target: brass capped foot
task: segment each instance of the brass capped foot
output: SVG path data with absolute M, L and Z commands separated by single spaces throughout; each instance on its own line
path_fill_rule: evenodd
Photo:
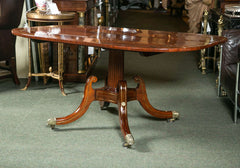
M 63 96 L 67 96 L 67 95 L 62 89 L 61 92 Z
M 125 147 L 131 147 L 134 143 L 134 139 L 132 135 L 131 134 L 127 134 L 125 137 L 125 143 L 122 145 Z
M 172 113 L 172 118 L 167 120 L 169 121 L 167 122 L 173 122 L 178 119 L 179 119 L 179 115 L 180 116 L 178 112 L 174 111 Z
M 20 90 L 24 91 L 27 90 L 28 87 L 26 85 L 24 88 L 20 89 Z
M 47 124 L 49 126 L 53 129 L 55 128 L 56 122 L 56 118 L 50 118 L 52 119 L 48 119 Z

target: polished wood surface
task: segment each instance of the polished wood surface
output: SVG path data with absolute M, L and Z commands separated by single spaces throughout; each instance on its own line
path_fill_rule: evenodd
M 124 146 L 129 147 L 134 144 L 134 139 L 129 127 L 127 113 L 127 102 L 130 101 L 137 100 L 147 113 L 155 117 L 162 119 L 168 119 L 171 121 L 176 119 L 179 117 L 179 113 L 174 111 L 166 111 L 155 109 L 150 103 L 148 99 L 145 85 L 143 79 L 138 76 L 134 78 L 134 79 L 137 84 L 137 88 L 128 88 L 127 83 L 124 79 L 124 50 L 146 52 L 175 52 L 199 50 L 207 47 L 211 47 L 218 44 L 224 43 L 227 39 L 223 37 L 198 34 L 181 33 L 146 30 L 110 27 L 75 26 L 48 26 L 44 27 L 35 27 L 27 29 L 21 28 L 13 29 L 12 32 L 15 35 L 38 40 L 67 43 L 105 48 L 109 49 L 108 75 L 104 87 L 95 89 L 93 89 L 92 84 L 98 80 L 95 76 L 91 76 L 87 79 L 84 91 L 84 96 L 78 108 L 72 113 L 63 117 L 49 119 L 48 124 L 53 128 L 57 125 L 61 125 L 70 123 L 78 119 L 83 115 L 84 115 L 93 101 L 99 101 L 101 104 L 101 109 L 106 109 L 111 102 L 118 105 L 120 128 L 125 141 Z
M 227 39 L 223 37 L 216 36 L 210 35 L 197 34 L 174 32 L 158 31 L 148 30 L 134 29 L 122 28 L 97 26 L 86 26 L 68 25 L 63 26 L 54 26 L 36 27 L 32 27 L 28 29 L 23 28 L 13 29 L 12 33 L 15 35 L 33 39 L 47 41 L 60 42 L 74 44 L 97 47 L 112 49 L 124 50 L 146 52 L 172 52 L 189 51 L 198 50 L 214 46 L 221 43 L 224 43 Z

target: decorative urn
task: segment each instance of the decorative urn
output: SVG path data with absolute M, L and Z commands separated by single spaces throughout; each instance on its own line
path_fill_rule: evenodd
M 35 3 L 37 7 L 37 10 L 40 12 L 45 12 L 46 10 L 46 8 L 47 0 L 35 0 Z

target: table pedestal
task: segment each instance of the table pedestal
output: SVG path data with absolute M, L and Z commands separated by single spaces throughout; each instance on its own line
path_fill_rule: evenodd
M 70 123 L 80 118 L 86 112 L 90 105 L 93 101 L 97 100 L 101 102 L 101 108 L 107 108 L 109 103 L 113 103 L 118 104 L 119 118 L 121 131 L 125 139 L 124 146 L 130 146 L 134 144 L 134 140 L 128 125 L 127 108 L 127 101 L 138 100 L 141 105 L 145 110 L 147 112 L 153 116 L 162 119 L 168 119 L 172 121 L 179 117 L 179 113 L 172 111 L 164 111 L 155 109 L 150 103 L 147 96 L 145 85 L 142 78 L 138 77 L 135 77 L 135 81 L 139 84 L 136 88 L 127 88 L 127 83 L 124 79 L 124 52 L 120 50 L 110 50 L 109 54 L 108 77 L 105 85 L 103 88 L 93 89 L 91 84 L 97 81 L 97 79 L 95 76 L 91 76 L 87 79 L 84 92 L 84 97 L 81 103 L 77 109 L 71 114 L 67 116 L 58 118 L 49 119 L 47 124 L 53 128 L 57 125 L 62 125 Z

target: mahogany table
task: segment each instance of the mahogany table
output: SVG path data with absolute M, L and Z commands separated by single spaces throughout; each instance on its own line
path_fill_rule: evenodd
M 144 82 L 139 76 L 135 77 L 135 80 L 138 84 L 136 88 L 128 88 L 127 83 L 124 79 L 124 50 L 142 52 L 179 52 L 199 50 L 226 42 L 226 38 L 217 36 L 209 35 L 196 34 L 173 32 L 156 31 L 148 30 L 134 29 L 97 26 L 99 27 L 87 26 L 65 25 L 61 26 L 52 26 L 32 27 L 28 29 L 22 28 L 13 29 L 12 32 L 15 35 L 38 40 L 57 42 L 104 48 L 109 49 L 109 54 L 108 75 L 105 86 L 94 90 L 91 85 L 98 80 L 95 76 L 91 76 L 87 79 L 84 92 L 84 97 L 78 108 L 72 113 L 64 117 L 48 119 L 48 125 L 53 128 L 57 125 L 61 125 L 70 123 L 80 118 L 87 110 L 92 102 L 96 100 L 101 102 L 101 108 L 106 108 L 111 103 L 118 104 L 119 118 L 121 131 L 125 139 L 124 147 L 125 146 L 129 147 L 134 144 L 134 139 L 129 129 L 127 113 L 127 102 L 135 100 L 139 101 L 140 105 L 151 115 L 158 118 L 163 119 L 175 120 L 179 117 L 179 113 L 174 111 L 164 111 L 156 109 L 151 105 L 148 99 Z

